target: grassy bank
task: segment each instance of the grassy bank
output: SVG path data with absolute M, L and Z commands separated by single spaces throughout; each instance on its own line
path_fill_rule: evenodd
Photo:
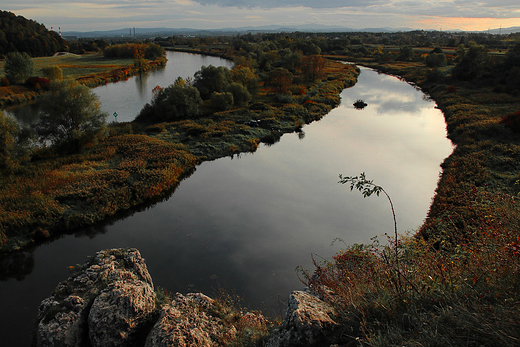
M 46 149 L 37 150 L 30 163 L 15 175 L 1 177 L 0 188 L 0 243 L 2 252 L 9 252 L 50 238 L 78 227 L 95 223 L 118 213 L 155 200 L 169 193 L 183 176 L 191 172 L 199 162 L 256 150 L 260 142 L 275 143 L 284 133 L 298 131 L 302 125 L 321 118 L 340 102 L 339 93 L 345 88 L 355 84 L 358 72 L 354 67 L 330 62 L 327 67 L 325 78 L 304 88 L 300 94 L 286 97 L 282 100 L 268 87 L 264 87 L 251 105 L 187 120 L 149 125 L 133 123 L 110 124 L 108 138 L 90 146 L 81 154 L 57 157 Z
M 85 85 L 92 87 L 108 83 L 115 82 L 126 79 L 134 75 L 138 74 L 138 70 L 134 67 L 134 60 L 123 58 L 105 58 L 102 53 L 97 52 L 79 55 L 68 53 L 61 54 L 51 57 L 45 57 L 33 58 L 34 66 L 34 77 L 44 77 L 41 69 L 45 67 L 54 65 L 60 67 L 63 73 L 63 79 L 74 79 Z M 22 85 L 0 86 L 0 106 L 15 105 L 34 100 L 40 95 L 46 91 L 41 88 L 32 88 Z M 158 68 L 163 64 L 159 61 L 150 61 L 149 63 L 151 68 Z M 3 67 L 4 61 L 0 61 L 0 78 L 4 77 L 3 72 Z
M 445 115 L 448 136 L 457 147 L 442 165 L 443 171 L 426 221 L 417 233 L 397 239 L 374 240 L 371 244 L 350 246 L 335 256 L 331 262 L 316 263 L 316 272 L 304 274 L 305 282 L 336 308 L 341 325 L 333 340 L 340 345 L 400 346 L 517 346 L 520 342 L 520 237 L 518 196 L 519 192 L 520 142 L 515 126 L 503 121 L 504 117 L 520 111 L 520 97 L 508 94 L 495 92 L 492 86 L 457 81 L 448 78 L 441 82 L 430 82 L 427 76 L 429 69 L 420 63 L 394 63 L 380 64 L 365 60 L 360 63 L 386 73 L 397 75 L 417 85 L 436 102 Z

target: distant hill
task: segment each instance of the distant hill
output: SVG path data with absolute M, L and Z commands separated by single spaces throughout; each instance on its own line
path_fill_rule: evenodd
M 355 29 L 347 27 L 319 25 L 315 24 L 304 24 L 306 25 L 288 26 L 273 25 L 265 26 L 253 26 L 233 28 L 207 29 L 179 28 L 128 28 L 115 30 L 103 31 L 80 32 L 72 31 L 64 32 L 62 35 L 80 38 L 123 37 L 161 37 L 176 35 L 211 36 L 235 35 L 238 33 L 265 33 L 294 32 L 298 31 L 303 32 L 371 32 L 375 33 L 390 32 L 405 32 L 417 30 L 417 29 L 407 27 L 397 28 L 373 28 Z M 492 29 L 480 32 L 488 32 L 492 34 L 507 34 L 516 32 L 520 32 L 520 27 L 509 27 L 511 28 Z M 462 30 L 452 30 L 449 32 L 462 32 Z
M 346 27 L 318 25 L 314 24 L 306 24 L 308 25 L 288 26 L 273 25 L 252 27 L 253 26 L 234 28 L 206 29 L 178 28 L 131 28 L 103 31 L 80 32 L 74 31 L 64 31 L 63 35 L 67 37 L 87 38 L 116 37 L 161 37 L 176 35 L 211 36 L 217 36 L 232 35 L 250 33 L 267 33 L 294 32 L 298 31 L 303 32 L 358 32 L 362 31 L 367 32 L 384 32 L 411 31 L 411 28 L 378 28 L 356 29 Z
M 0 11 L 0 54 L 5 55 L 11 51 L 25 52 L 34 57 L 39 56 L 46 56 L 51 55 L 59 51 L 67 50 L 65 41 L 61 38 L 59 34 L 53 31 L 49 31 L 43 24 L 40 24 L 33 20 L 29 20 L 22 16 L 16 16 L 14 13 L 6 11 Z

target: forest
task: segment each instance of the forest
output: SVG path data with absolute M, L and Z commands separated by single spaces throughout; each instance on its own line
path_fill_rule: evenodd
M 0 60 L 10 52 L 25 52 L 33 57 L 45 56 L 52 55 L 57 52 L 69 50 L 67 44 L 59 34 L 58 32 L 49 30 L 42 24 L 37 23 L 36 21 L 27 19 L 22 16 L 16 16 L 14 13 L 6 11 L 0 11 Z

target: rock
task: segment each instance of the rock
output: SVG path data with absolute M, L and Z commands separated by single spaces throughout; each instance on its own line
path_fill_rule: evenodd
M 78 269 L 74 275 L 58 285 L 51 297 L 42 301 L 39 308 L 37 334 L 37 346 L 115 346 L 128 345 L 141 322 L 154 310 L 155 293 L 153 291 L 153 283 L 148 271 L 144 260 L 137 249 L 113 249 L 99 252 L 89 261 Z M 121 335 L 123 344 L 115 342 L 115 335 Z
M 147 317 L 151 315 L 155 308 L 155 294 L 152 288 L 149 284 L 142 281 L 131 280 L 129 281 L 118 281 L 110 285 L 95 299 L 88 317 L 88 324 L 90 341 L 93 347 L 128 346 L 132 336 L 134 336 L 145 321 Z
M 201 347 L 222 346 L 224 341 L 230 341 L 236 336 L 237 332 L 235 327 L 224 322 L 218 315 L 218 309 L 215 305 L 215 301 L 203 294 L 197 293 L 184 295 L 177 294 L 175 299 L 169 304 L 164 306 L 159 319 L 148 336 L 145 347 L 181 346 L 185 347 L 196 346 Z
M 337 315 L 333 307 L 310 293 L 305 291 L 293 291 L 290 296 L 287 311 L 281 326 L 272 333 L 267 343 L 267 347 L 312 346 L 330 345 L 328 336 L 332 334 L 334 330 L 338 325 L 334 319 Z

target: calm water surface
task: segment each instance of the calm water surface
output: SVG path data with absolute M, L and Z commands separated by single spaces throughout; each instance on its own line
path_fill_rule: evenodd
M 393 232 L 393 222 L 388 203 L 382 196 L 363 199 L 361 195 L 337 183 L 339 174 L 354 175 L 364 172 L 391 195 L 395 206 L 400 231 L 414 230 L 423 222 L 436 186 L 442 160 L 451 153 L 452 147 L 446 136 L 443 116 L 423 94 L 396 78 L 363 68 L 358 84 L 342 93 L 342 104 L 320 121 L 304 127 L 304 133 L 284 135 L 279 143 L 269 147 L 262 146 L 254 153 L 202 163 L 191 176 L 182 182 L 170 198 L 147 209 L 111 223 L 86 229 L 24 253 L 23 261 L 10 260 L 28 273 L 23 280 L 9 279 L 0 283 L 0 329 L 7 345 L 30 345 L 30 333 L 39 302 L 50 294 L 57 284 L 68 276 L 68 266 L 84 262 L 87 257 L 102 249 L 117 247 L 134 247 L 139 249 L 146 260 L 155 285 L 173 292 L 201 291 L 211 295 L 221 286 L 244 297 L 247 305 L 253 309 L 264 308 L 267 313 L 282 313 L 290 291 L 303 288 L 294 269 L 299 266 L 312 270 L 311 256 L 328 259 L 341 248 L 341 243 L 331 244 L 335 238 L 343 238 L 347 244 L 369 242 L 371 237 Z M 364 110 L 355 110 L 351 104 L 357 99 L 363 99 L 368 105 Z M 131 120 L 137 112 L 125 111 L 120 107 L 116 110 L 121 117 L 127 113 Z M 152 82 L 137 90 L 150 90 L 159 83 Z M 140 85 L 137 81 L 128 80 L 129 84 Z

